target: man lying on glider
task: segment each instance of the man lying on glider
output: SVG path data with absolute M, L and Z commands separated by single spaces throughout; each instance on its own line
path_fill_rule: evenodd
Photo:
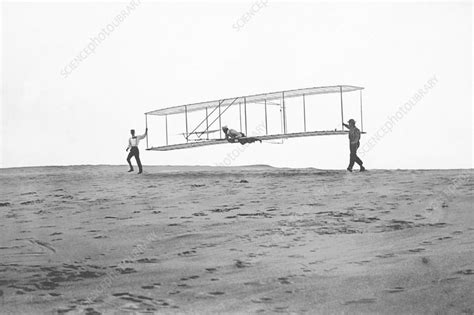
M 239 142 L 239 143 L 243 145 L 248 143 L 252 143 L 258 141 L 262 142 L 263 141 L 259 139 L 254 137 L 246 137 L 246 135 L 233 129 L 229 129 L 226 125 L 222 129 L 225 134 L 225 138 L 228 142 L 233 143 Z

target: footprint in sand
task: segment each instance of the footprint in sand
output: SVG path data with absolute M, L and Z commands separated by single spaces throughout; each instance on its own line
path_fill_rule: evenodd
M 219 213 L 230 212 L 228 211 L 237 210 L 241 208 L 237 206 L 232 207 L 224 206 L 222 208 L 218 208 L 210 210 L 210 212 Z
M 112 216 L 105 216 L 104 219 L 120 219 L 118 217 Z M 89 223 L 88 221 L 87 223 Z
M 310 262 L 309 261 L 309 265 L 320 264 L 324 262 L 324 260 L 318 260 Z
M 250 263 L 241 261 L 242 260 L 236 260 L 234 265 L 238 268 L 243 268 L 250 267 L 251 265 Z
M 146 296 L 142 295 L 138 295 L 127 292 L 122 292 L 118 293 L 114 293 L 111 295 L 120 299 L 129 302 L 121 307 L 124 308 L 122 309 L 144 312 L 144 311 L 149 312 L 157 311 L 156 305 L 166 306 L 162 303 L 157 303 L 153 298 Z
M 54 292 L 50 292 L 49 295 L 55 297 L 61 296 L 62 294 Z
M 272 308 L 274 309 L 272 311 L 276 313 L 288 313 L 288 306 L 281 306 L 279 307 Z
M 350 262 L 348 263 L 353 264 L 362 265 L 370 262 L 370 260 L 361 260 L 363 261 L 358 261 Z
M 384 254 L 376 255 L 377 258 L 388 258 L 395 257 L 395 254 L 393 253 L 386 253 L 388 254 Z
M 415 253 L 420 252 L 426 250 L 423 248 L 417 248 L 413 249 L 410 249 L 407 251 Z
M 450 236 L 443 236 L 436 239 L 439 240 L 443 240 L 452 239 L 452 237 Z
M 94 308 L 89 307 L 84 309 L 84 314 L 87 315 L 100 315 L 102 314 L 94 309 Z
M 474 275 L 474 270 L 472 269 L 463 269 L 465 270 L 460 270 L 456 272 L 456 274 L 467 275 Z
M 291 283 L 287 277 L 282 277 L 278 278 L 278 280 L 280 283 L 281 284 L 291 284 Z
M 190 257 L 190 256 L 194 256 L 196 255 L 196 251 L 194 250 L 188 250 L 190 251 L 185 251 L 181 253 L 178 253 L 179 256 Z
M 43 203 L 44 201 L 45 200 L 37 199 L 36 200 L 32 200 L 19 203 L 22 205 L 29 205 Z
M 158 263 L 158 259 L 156 258 L 142 258 L 135 261 L 137 263 Z
M 56 312 L 59 314 L 66 314 L 72 311 L 76 310 L 77 306 L 76 305 L 73 305 L 69 306 L 69 308 L 62 308 L 56 309 Z
M 301 258 L 305 258 L 305 256 L 303 255 L 297 254 L 293 254 L 295 255 L 290 255 L 287 257 L 292 258 L 299 258 L 297 259 Z
M 200 277 L 196 275 L 192 275 L 194 276 L 184 277 L 179 280 L 184 281 L 186 281 L 192 279 L 196 279 Z
M 128 267 L 124 268 L 116 268 L 116 272 L 117 271 L 121 274 L 129 274 L 137 272 L 135 269 Z
M 392 288 L 384 290 L 385 292 L 392 293 L 397 293 L 405 291 L 406 290 L 402 287 L 395 287 L 393 288 Z
M 441 222 L 437 222 L 439 223 L 435 223 L 427 224 L 428 226 L 439 227 L 441 228 L 447 226 L 447 223 Z
M 226 292 L 218 291 L 212 291 L 214 292 L 209 292 L 208 294 L 216 296 L 219 295 L 224 295 L 225 293 Z
M 364 298 L 357 300 L 353 300 L 342 303 L 345 305 L 358 304 L 368 304 L 375 303 L 376 299 L 374 298 Z
M 194 188 L 204 187 L 206 185 L 204 184 L 192 184 L 191 187 Z
M 252 299 L 251 301 L 254 303 L 270 303 L 272 300 L 272 298 L 266 297 L 262 297 L 258 299 Z

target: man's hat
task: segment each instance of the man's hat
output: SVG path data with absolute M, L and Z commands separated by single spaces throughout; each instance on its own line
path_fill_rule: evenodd
M 353 119 L 349 119 L 348 123 L 351 124 L 351 123 L 355 124 L 355 120 Z

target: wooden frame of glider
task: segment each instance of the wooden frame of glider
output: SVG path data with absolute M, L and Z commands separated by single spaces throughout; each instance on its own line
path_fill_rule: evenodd
M 344 128 L 344 113 L 343 94 L 348 92 L 359 91 L 360 95 L 360 121 L 361 131 L 363 134 L 363 120 L 362 93 L 363 87 L 352 86 L 346 85 L 316 87 L 267 93 L 252 95 L 235 97 L 213 101 L 190 104 L 159 109 L 145 113 L 145 120 L 147 128 L 148 126 L 148 115 L 165 116 L 165 124 L 166 146 L 149 147 L 147 137 L 147 150 L 164 151 L 228 143 L 222 136 L 222 124 L 221 119 L 224 113 L 232 106 L 239 106 L 239 116 L 240 128 L 248 137 L 247 128 L 247 103 L 262 103 L 265 107 L 265 135 L 257 136 L 251 136 L 263 141 L 267 140 L 326 135 L 341 135 L 349 133 Z M 340 93 L 341 125 L 341 130 L 307 131 L 306 126 L 306 106 L 305 97 L 309 95 L 326 94 L 331 93 Z M 302 97 L 304 132 L 288 133 L 285 100 L 298 97 Z M 178 114 L 185 113 L 185 143 L 169 144 L 168 137 L 168 115 Z M 278 105 L 281 107 L 281 127 L 282 133 L 278 134 L 268 134 L 268 125 L 267 106 Z M 190 130 L 188 123 L 188 113 L 195 111 L 205 111 L 205 118 L 196 126 Z M 218 120 L 220 136 L 220 139 L 209 139 L 209 134 L 216 130 L 209 130 Z M 214 112 L 218 113 L 216 118 L 210 122 L 210 117 Z M 243 103 L 244 121 L 244 129 L 242 126 L 242 105 Z M 204 131 L 196 131 L 200 128 L 205 127 Z M 197 139 L 191 139 L 189 138 L 196 135 Z M 271 103 L 275 100 L 279 100 L 279 103 Z M 206 139 L 201 138 L 205 133 Z

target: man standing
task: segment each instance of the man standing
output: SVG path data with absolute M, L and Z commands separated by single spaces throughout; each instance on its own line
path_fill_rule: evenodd
M 133 171 L 133 167 L 131 163 L 131 159 L 134 155 L 139 169 L 138 175 L 142 173 L 142 165 L 139 156 L 139 152 L 138 145 L 140 140 L 144 139 L 147 135 L 147 127 L 144 135 L 139 136 L 135 136 L 135 131 L 134 129 L 130 130 L 132 136 L 133 137 L 129 138 L 129 142 L 128 146 L 126 150 L 127 152 L 130 148 L 130 153 L 128 154 L 127 161 L 130 167 L 129 171 L 127 172 L 131 172 Z
M 360 172 L 365 171 L 365 169 L 362 164 L 364 164 L 363 163 L 357 155 L 357 149 L 359 148 L 360 142 L 359 143 L 360 137 L 360 131 L 355 125 L 355 120 L 351 119 L 350 119 L 347 126 L 347 124 L 342 124 L 349 129 L 350 151 L 350 161 L 349 165 L 347 169 L 348 171 L 352 172 L 352 170 L 354 163 L 357 163 L 360 167 Z

